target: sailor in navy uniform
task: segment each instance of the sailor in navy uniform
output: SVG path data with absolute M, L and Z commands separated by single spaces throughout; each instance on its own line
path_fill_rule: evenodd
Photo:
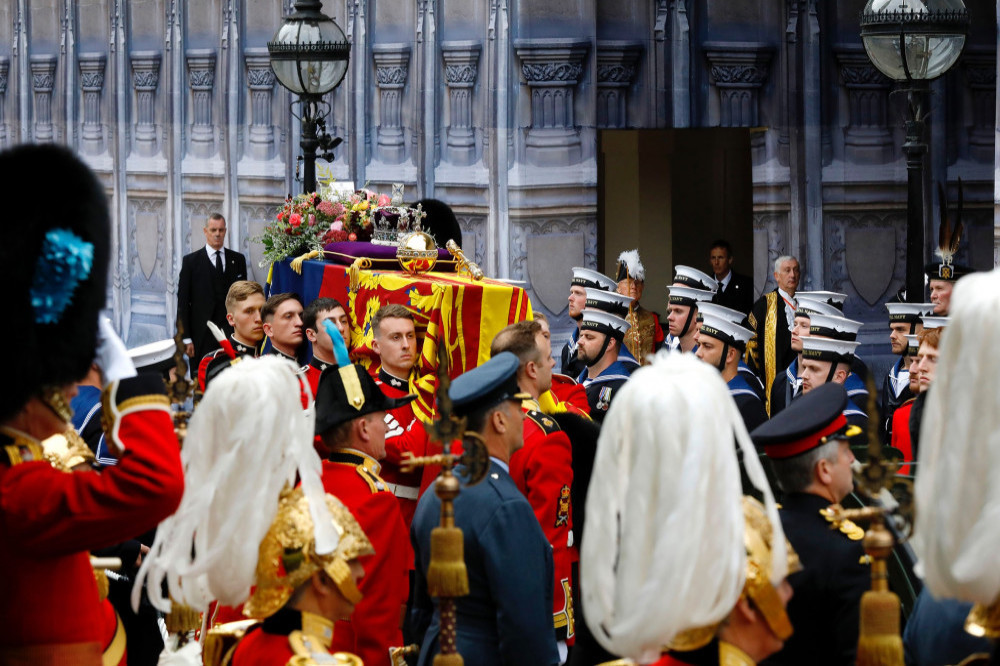
M 810 317 L 809 336 L 825 338 L 850 342 L 855 342 L 862 323 L 839 316 L 816 314 Z M 867 377 L 867 368 L 862 369 L 863 375 L 856 370 L 860 364 L 856 354 L 852 354 L 848 375 L 843 383 L 849 399 L 853 406 L 866 414 L 869 392 L 862 376 Z
M 490 467 L 484 479 L 476 485 L 463 486 L 454 503 L 454 522 L 462 531 L 469 592 L 456 600 L 457 624 L 456 648 L 466 663 L 481 666 L 516 664 L 555 666 L 563 661 L 558 654 L 552 614 L 553 574 L 552 549 L 529 504 L 508 473 L 509 457 L 523 445 L 523 413 L 520 402 L 530 396 L 520 391 L 517 381 L 518 359 L 512 352 L 502 352 L 487 362 L 455 379 L 448 390 L 456 415 L 466 417 L 470 431 L 483 440 L 490 456 Z M 431 556 L 431 532 L 441 524 L 441 502 L 434 492 L 426 492 L 420 500 L 411 528 L 416 574 L 412 615 L 416 635 L 423 636 L 419 666 L 429 666 L 439 649 L 440 611 L 428 595 L 426 575 Z M 459 467 L 459 480 L 465 479 Z
M 697 348 L 697 333 L 698 325 L 697 320 L 700 303 L 710 303 L 714 295 L 713 291 L 695 288 L 680 284 L 674 284 L 668 288 L 668 311 L 667 320 L 669 333 L 664 343 L 664 347 L 672 351 L 695 352 Z
M 834 306 L 825 301 L 814 300 L 813 294 L 818 292 L 807 292 L 807 296 L 798 298 L 797 306 L 790 329 L 791 337 L 791 347 L 796 353 L 791 362 L 782 373 L 777 374 L 770 388 L 770 396 L 771 416 L 775 415 L 790 404 L 793 400 L 801 395 L 801 381 L 798 374 L 802 348 L 802 337 L 810 335 L 810 323 L 812 314 L 822 314 L 838 316 L 842 313 Z
M 740 327 L 745 319 L 745 315 L 737 310 L 712 302 L 698 302 L 698 316 L 697 321 L 700 327 L 705 314 L 710 314 L 728 321 Z M 760 399 L 763 404 L 765 400 L 765 392 L 763 384 L 759 378 L 741 358 L 737 367 L 737 371 Z
M 840 340 L 813 336 L 802 337 L 803 344 L 802 363 L 800 370 L 803 396 L 828 383 L 836 383 L 844 387 L 847 396 L 846 382 L 850 373 L 850 366 L 859 343 L 855 341 Z M 849 399 L 844 405 L 843 414 L 848 424 L 857 426 L 862 429 L 858 442 L 863 444 L 869 415 Z M 791 404 L 796 404 L 801 398 Z
M 739 410 L 748 431 L 752 430 L 766 421 L 768 417 L 761 399 L 738 371 L 738 363 L 753 332 L 727 319 L 707 312 L 704 316 L 699 334 L 699 345 L 695 356 L 717 368 L 726 382 L 730 393 Z
M 860 599 L 871 583 L 871 571 L 862 546 L 864 530 L 849 521 L 835 522 L 827 509 L 840 502 L 854 489 L 851 463 L 855 460 L 848 441 L 861 432 L 844 417 L 850 403 L 842 385 L 828 383 L 811 390 L 750 434 L 756 446 L 762 447 L 770 459 L 779 485 L 784 493 L 780 515 L 786 536 L 800 557 L 803 570 L 788 577 L 795 592 L 787 608 L 795 632 L 784 648 L 765 663 L 776 665 L 853 665 L 858 641 Z M 848 344 L 826 339 L 825 343 Z
M 881 419 L 879 430 L 880 438 L 884 445 L 891 441 L 893 416 L 897 408 L 915 396 L 910 389 L 910 380 L 907 335 L 915 335 L 923 329 L 920 317 L 932 315 L 934 304 L 930 303 L 919 304 L 890 302 L 886 304 L 889 319 L 891 351 L 899 356 L 890 369 L 883 383 L 879 403 Z
M 583 267 L 572 267 L 573 274 L 568 301 L 568 312 L 571 318 L 577 322 L 577 328 L 572 332 L 571 337 L 561 351 L 560 364 L 562 374 L 571 377 L 577 377 L 584 369 L 584 364 L 578 359 L 577 346 L 579 335 L 579 323 L 582 318 L 582 313 L 586 305 L 586 288 L 597 289 L 609 292 L 615 292 L 617 288 L 617 283 L 607 276 L 597 271 Z
M 621 313 L 623 309 L 627 313 L 630 298 L 618 294 L 589 289 L 587 293 L 587 303 L 580 326 L 579 355 L 587 367 L 577 380 L 586 390 L 591 418 L 598 422 L 602 422 L 617 390 L 625 383 L 633 370 L 637 367 L 623 362 L 622 355 L 627 352 L 623 338 L 631 326 Z

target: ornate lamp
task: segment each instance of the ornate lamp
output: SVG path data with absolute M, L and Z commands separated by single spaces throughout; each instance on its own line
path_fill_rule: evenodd
M 868 0 L 860 16 L 861 35 L 866 51 L 873 64 L 885 75 L 899 83 L 899 90 L 908 92 L 908 116 L 905 122 L 906 138 L 903 148 L 906 155 L 908 172 L 906 293 L 908 302 L 921 302 L 923 298 L 923 256 L 924 252 L 923 215 L 923 158 L 928 149 L 924 139 L 928 82 L 944 74 L 954 65 L 963 50 L 969 23 L 968 13 L 962 0 Z
M 342 82 L 348 67 L 351 46 L 342 30 L 332 19 L 321 13 L 322 2 L 318 0 L 296 0 L 291 14 L 287 16 L 268 45 L 271 67 L 281 85 L 300 96 L 301 114 L 302 133 L 300 145 L 303 151 L 303 188 L 306 193 L 316 191 L 315 162 L 317 148 L 323 148 L 325 159 L 332 159 L 332 150 L 343 140 L 331 138 L 326 132 L 324 118 L 329 112 L 329 105 L 322 101 L 322 96 L 335 88 Z

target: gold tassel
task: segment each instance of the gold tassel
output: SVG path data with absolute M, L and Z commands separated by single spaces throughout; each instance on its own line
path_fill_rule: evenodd
M 165 622 L 168 633 L 175 634 L 185 634 L 189 632 L 197 630 L 201 627 L 201 617 L 199 612 L 188 606 L 172 601 L 171 610 L 165 617 Z
M 462 530 L 454 527 L 437 527 L 432 530 L 431 539 L 431 559 L 427 574 L 427 583 L 429 595 L 436 597 L 455 597 L 467 595 L 469 590 L 466 566 L 464 562 L 464 545 Z
M 433 666 L 464 666 L 464 661 L 461 655 L 457 653 L 451 654 L 439 654 L 434 657 Z
M 897 596 L 889 590 L 886 559 L 892 550 L 894 540 L 880 519 L 875 519 L 864 537 L 865 552 L 872 557 L 871 569 L 872 589 L 862 595 L 860 610 L 860 628 L 856 662 L 857 666 L 903 666 L 904 662 L 902 638 L 900 632 L 900 602 Z
M 371 265 L 371 261 L 366 258 L 360 257 L 355 259 L 349 268 L 349 278 L 350 290 L 352 293 L 356 293 L 360 286 L 360 271 L 363 269 L 368 269 Z
M 292 260 L 290 264 L 291 267 L 294 272 L 300 275 L 302 274 L 302 266 L 304 261 L 313 259 L 321 255 L 321 252 L 317 250 L 313 250 L 298 257 Z

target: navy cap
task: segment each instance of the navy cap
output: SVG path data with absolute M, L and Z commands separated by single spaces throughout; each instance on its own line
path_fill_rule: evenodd
M 762 448 L 771 459 L 784 459 L 800 455 L 833 439 L 846 439 L 860 433 L 860 427 L 848 426 L 843 412 L 848 400 L 846 391 L 841 384 L 830 382 L 818 387 L 796 399 L 790 405 L 768 421 L 759 426 L 750 435 L 756 447 Z
M 452 381 L 449 391 L 455 413 L 459 416 L 464 416 L 493 406 L 505 400 L 523 400 L 531 398 L 530 394 L 521 392 L 517 382 L 517 373 L 520 363 L 518 357 L 510 352 L 501 352 L 482 365 L 464 373 Z
M 929 280 L 940 280 L 953 282 L 976 271 L 972 268 L 964 265 L 953 263 L 949 261 L 935 261 L 925 265 L 924 273 Z

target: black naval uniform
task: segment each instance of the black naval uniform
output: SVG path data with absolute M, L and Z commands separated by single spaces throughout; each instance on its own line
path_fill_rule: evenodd
M 570 340 L 562 348 L 560 361 L 561 373 L 569 377 L 577 378 L 586 367 L 583 361 L 580 360 L 577 355 L 577 342 L 579 334 L 578 328 L 573 334 Z
M 853 665 L 858 641 L 860 597 L 871 585 L 871 573 L 862 545 L 863 530 L 857 526 L 831 530 L 831 523 L 820 512 L 831 504 L 827 499 L 809 493 L 794 493 L 785 496 L 780 514 L 786 537 L 799 555 L 804 569 L 787 578 L 795 592 L 786 609 L 795 631 L 782 650 L 763 663 L 773 666 L 800 666 L 806 664 L 818 666 Z

